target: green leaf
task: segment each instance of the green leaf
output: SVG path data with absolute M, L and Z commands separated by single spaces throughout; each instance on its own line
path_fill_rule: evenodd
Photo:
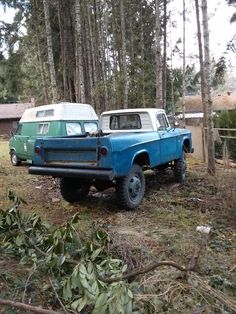
M 6 221 L 8 225 L 11 225 L 12 222 L 10 216 L 8 214 L 6 217 Z
M 122 269 L 123 274 L 125 271 L 126 273 L 127 268 L 127 264 L 125 264 Z
M 17 246 L 21 246 L 24 242 L 24 236 L 22 236 L 18 235 L 15 240 L 15 242 Z
M 79 272 L 84 275 L 86 276 L 87 275 L 87 271 L 85 266 L 83 265 L 85 264 L 80 264 L 79 268 Z
M 92 253 L 91 258 L 93 260 L 95 260 L 98 255 L 99 255 L 102 250 L 102 248 L 99 248 L 97 249 Z
M 54 240 L 55 238 L 60 239 L 61 239 L 62 235 L 60 230 L 56 230 L 53 235 Z
M 97 299 L 95 305 L 95 307 L 92 313 L 93 314 L 102 314 L 106 313 L 107 307 L 108 305 L 107 300 L 108 302 L 108 297 L 107 293 L 102 293 Z
M 70 221 L 73 225 L 74 224 L 78 222 L 79 220 L 79 216 L 77 212 L 74 216 L 73 215 Z
M 95 281 L 92 286 L 89 290 L 91 293 L 97 296 L 99 294 L 99 290 L 97 282 Z
M 131 300 L 125 305 L 124 312 L 125 313 L 132 313 L 133 311 L 132 301 Z
M 81 312 L 82 309 L 86 306 L 88 301 L 86 296 L 85 296 L 81 299 L 79 300 L 81 300 L 79 305 L 77 309 L 77 312 Z
M 133 299 L 133 294 L 130 289 L 127 289 L 127 293 L 130 298 Z
M 71 306 L 72 309 L 78 311 L 76 312 L 80 312 L 87 304 L 87 299 L 85 295 L 84 297 L 77 300 L 72 303 Z
M 39 219 L 38 215 L 34 220 L 32 225 L 33 225 L 34 228 L 35 226 L 39 220 Z
M 89 286 L 88 282 L 86 278 L 81 278 L 80 281 L 82 285 L 86 290 L 87 288 L 88 290 Z
M 72 295 L 71 284 L 69 279 L 64 286 L 63 289 L 63 297 L 66 301 L 67 300 L 71 299 Z
M 73 271 L 72 275 L 76 277 L 78 275 L 79 269 L 79 265 L 76 265 L 73 270 Z
M 57 261 L 57 266 L 59 267 L 65 262 L 66 258 L 64 255 L 60 255 L 60 256 Z
M 81 283 L 80 276 L 77 274 L 76 276 L 72 275 L 71 278 L 71 285 L 72 289 L 80 288 L 81 287 Z
M 88 274 L 91 274 L 93 271 L 93 265 L 91 261 L 89 261 L 88 264 L 87 270 Z

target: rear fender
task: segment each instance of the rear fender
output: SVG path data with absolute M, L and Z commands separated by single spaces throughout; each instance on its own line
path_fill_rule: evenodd
M 150 164 L 150 160 L 149 155 L 147 150 L 143 150 L 136 152 L 137 153 L 133 156 L 132 163 L 133 164 L 138 164 L 140 166 L 149 166 Z
M 189 153 L 193 152 L 192 151 L 192 144 L 191 139 L 188 138 L 190 137 L 185 137 L 183 138 L 183 142 L 182 146 L 184 150 L 184 152 Z

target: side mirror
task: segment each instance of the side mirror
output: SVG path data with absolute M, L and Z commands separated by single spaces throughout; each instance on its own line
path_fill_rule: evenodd
M 179 122 L 175 120 L 174 123 L 174 127 L 178 127 L 179 126 Z

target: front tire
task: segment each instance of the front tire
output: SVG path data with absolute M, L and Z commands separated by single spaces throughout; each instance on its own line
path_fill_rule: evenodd
M 19 166 L 21 162 L 21 161 L 18 157 L 14 151 L 12 151 L 10 156 L 11 162 L 13 166 Z
M 90 188 L 90 184 L 89 182 L 85 180 L 81 180 L 74 178 L 61 178 L 60 181 L 60 191 L 62 196 L 67 202 L 72 203 L 78 202 L 86 198 L 88 194 Z
M 185 153 L 184 151 L 182 157 L 176 160 L 174 164 L 174 177 L 176 181 L 180 183 L 184 183 L 186 179 L 186 158 Z
M 142 169 L 139 165 L 135 164 L 134 164 L 131 169 L 127 176 L 120 178 L 117 179 L 116 185 L 116 189 L 117 197 L 119 201 L 121 207 L 126 209 L 127 210 L 131 210 L 137 208 L 140 204 L 143 198 L 145 190 L 145 178 Z

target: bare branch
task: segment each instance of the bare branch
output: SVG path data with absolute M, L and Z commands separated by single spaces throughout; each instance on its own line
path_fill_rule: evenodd
M 34 312 L 32 313 L 45 314 L 59 314 L 59 312 L 56 312 L 52 310 L 48 310 L 38 307 L 30 305 L 27 304 L 14 301 L 2 299 L 0 299 L 0 305 L 12 306 L 13 307 L 27 311 Z

